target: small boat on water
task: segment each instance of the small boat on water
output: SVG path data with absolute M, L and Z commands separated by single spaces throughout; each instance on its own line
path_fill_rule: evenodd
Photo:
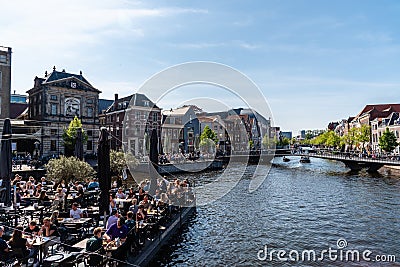
M 300 158 L 300 162 L 303 163 L 310 163 L 311 162 L 309 157 L 307 156 L 303 156 Z
M 283 158 L 283 162 L 289 162 L 290 160 L 291 159 L 287 158 L 284 156 Z

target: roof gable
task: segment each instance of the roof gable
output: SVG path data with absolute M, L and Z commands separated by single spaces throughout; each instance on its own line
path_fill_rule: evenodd
M 89 86 L 93 86 L 83 77 L 82 72 L 78 75 L 79 74 L 74 74 L 68 73 L 64 71 L 60 72 L 55 70 L 54 71 L 45 77 L 45 79 L 44 83 L 49 83 L 55 81 L 62 80 L 67 78 L 74 77 L 79 80 L 89 85 Z

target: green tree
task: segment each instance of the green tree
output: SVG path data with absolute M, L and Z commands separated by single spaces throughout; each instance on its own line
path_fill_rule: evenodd
M 87 133 L 83 131 L 82 127 L 82 123 L 80 119 L 79 120 L 77 116 L 75 116 L 73 120 L 70 123 L 68 128 L 64 130 L 62 137 L 64 141 L 65 153 L 68 157 L 69 156 L 73 155 L 73 153 L 75 146 L 77 134 L 77 129 L 82 129 L 82 135 L 83 143 L 87 143 L 86 142 L 88 138 Z
M 285 137 L 282 137 L 284 138 L 280 138 L 282 139 L 278 141 L 277 144 L 278 147 L 283 147 L 289 145 L 291 140 L 289 138 Z
M 93 168 L 86 162 L 80 160 L 75 157 L 68 157 L 62 156 L 58 159 L 51 159 L 46 166 L 46 176 L 51 180 L 55 181 L 56 185 L 60 184 L 63 179 L 67 184 L 71 182 L 79 181 L 83 181 L 87 179 L 93 178 L 95 176 L 95 172 Z M 67 186 L 67 190 L 64 201 L 65 206 L 67 202 L 67 198 L 69 194 L 70 188 L 71 187 Z M 66 206 L 63 207 L 66 209 Z
M 348 133 L 342 136 L 341 141 L 341 143 L 348 146 L 350 148 L 348 149 L 353 149 L 353 145 L 355 145 L 358 141 L 359 132 L 358 128 L 352 128 L 350 129 L 349 129 Z
M 364 150 L 366 144 L 370 142 L 371 134 L 371 127 L 368 125 L 362 125 L 358 130 L 357 140 L 362 146 Z
M 385 133 L 384 131 L 382 135 L 379 139 L 379 143 L 378 143 L 380 148 L 387 153 L 391 153 L 399 144 L 395 135 L 394 132 L 390 131 L 389 128 L 386 128 Z
M 313 137 L 312 133 L 307 132 L 305 135 L 305 139 L 307 140 L 311 140 Z
M 125 153 L 121 151 L 110 150 L 110 168 L 113 173 L 117 175 L 121 175 L 123 170 L 127 168 L 128 166 L 132 168 L 136 167 L 139 163 L 137 159 L 131 154 L 133 153 Z
M 51 159 L 46 165 L 46 173 L 47 177 L 59 184 L 64 179 L 67 183 L 77 181 L 84 181 L 85 179 L 94 177 L 95 173 L 94 169 L 86 162 L 80 160 L 75 157 L 68 157 L 62 156 L 58 159 Z
M 218 143 L 218 138 L 216 133 L 213 130 L 212 131 L 208 125 L 203 129 L 202 135 L 201 133 L 200 138 L 200 146 L 203 150 L 210 151 L 210 149 L 214 149 Z
M 333 131 L 328 131 L 326 134 L 327 137 L 325 143 L 326 146 L 333 147 L 335 148 L 339 146 L 340 142 L 340 137 Z
M 328 137 L 328 136 L 327 132 L 325 132 L 317 136 L 310 140 L 310 143 L 314 145 L 326 145 L 326 141 Z

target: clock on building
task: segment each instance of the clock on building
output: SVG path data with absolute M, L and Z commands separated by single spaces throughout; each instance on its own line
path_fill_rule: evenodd
M 80 116 L 80 100 L 76 98 L 70 97 L 72 98 L 66 98 L 65 101 L 65 116 Z
M 71 88 L 76 88 L 77 87 L 77 83 L 73 81 L 71 83 Z

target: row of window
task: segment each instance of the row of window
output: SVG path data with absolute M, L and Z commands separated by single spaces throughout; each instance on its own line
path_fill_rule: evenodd
M 133 120 L 148 120 L 149 118 L 149 113 L 145 113 L 143 114 L 139 111 L 137 111 L 136 114 L 126 114 L 126 120 L 128 121 L 132 119 Z M 116 117 L 116 121 L 119 122 L 120 120 L 120 115 L 118 114 L 110 114 L 112 115 L 108 115 L 106 120 L 113 122 L 114 121 L 114 117 Z M 151 119 L 154 121 L 158 121 L 158 117 L 159 119 L 158 113 L 155 113 L 155 112 L 151 114 Z
M 55 101 L 59 100 L 58 99 L 58 96 L 56 95 L 50 95 L 50 100 Z M 87 99 L 86 103 L 89 104 L 93 104 L 94 102 L 94 100 L 92 99 Z
M 56 104 L 52 103 L 51 106 L 50 115 L 51 115 L 55 116 L 59 114 L 58 111 L 58 104 Z M 94 114 L 94 110 L 93 107 L 87 107 L 86 109 L 87 113 L 86 111 L 87 117 L 88 117 L 92 118 Z M 66 113 L 65 115 L 67 115 Z
M 378 142 L 380 137 L 382 136 L 382 132 L 380 132 L 372 134 L 372 142 L 376 143 L 377 142 Z M 396 138 L 399 138 L 400 135 L 398 130 L 394 131 Z

